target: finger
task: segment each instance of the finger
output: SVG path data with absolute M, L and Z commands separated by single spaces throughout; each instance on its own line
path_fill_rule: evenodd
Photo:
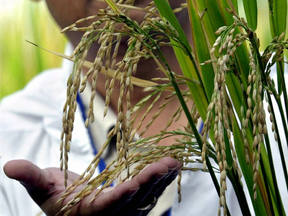
M 53 182 L 50 181 L 49 174 L 47 171 L 41 169 L 32 163 L 28 161 L 24 160 L 15 160 L 7 162 L 4 166 L 4 171 L 7 176 L 12 179 L 14 179 L 20 182 L 26 189 L 35 202 L 39 205 L 40 205 L 47 199 L 47 195 L 53 186 Z
M 88 205 L 93 197 L 93 195 L 86 197 L 77 208 L 72 212 L 80 215 L 87 215 L 92 212 L 99 215 L 128 215 L 132 212 L 136 210 L 137 206 L 136 204 L 147 196 L 147 195 L 153 187 L 152 186 L 158 182 L 162 177 L 168 173 L 168 166 L 164 163 L 158 162 L 149 166 L 141 173 L 130 181 L 125 182 L 117 187 L 113 190 L 107 193 L 103 193 L 98 197 L 95 200 L 92 205 Z M 170 166 L 174 167 L 175 163 Z M 132 198 L 135 201 L 131 202 Z M 141 190 L 140 194 L 137 192 Z
M 112 189 L 108 188 L 108 192 L 105 192 L 105 191 L 94 200 L 93 203 L 90 203 L 92 198 L 93 198 L 93 195 L 87 196 L 81 203 L 77 208 L 77 215 L 90 215 L 91 213 L 99 215 L 113 215 L 113 211 L 114 212 L 118 209 L 127 204 L 139 189 L 140 185 L 135 181 L 127 181 L 116 187 Z
M 150 165 L 131 181 L 136 181 L 140 184 L 140 188 L 133 198 L 129 203 L 129 205 L 125 206 L 120 210 L 121 214 L 117 212 L 117 215 L 127 215 L 131 214 L 135 215 L 139 215 L 143 214 L 142 210 L 137 212 L 137 208 L 146 206 L 153 202 L 154 197 L 158 198 L 164 190 L 171 182 L 173 178 L 170 173 L 178 172 L 181 167 L 181 163 L 180 163 L 175 160 L 171 158 L 165 158 L 157 162 Z M 157 193 L 161 189 L 161 193 Z M 147 214 L 150 211 L 146 211 Z M 134 207 L 135 208 L 131 208 L 131 206 Z
M 158 182 L 157 185 L 155 185 L 153 189 L 155 192 L 155 197 L 157 197 L 161 196 L 164 191 L 168 185 L 170 185 L 175 179 L 179 173 L 182 167 L 182 163 L 178 161 L 175 167 L 172 166 L 176 164 L 174 163 L 168 166 L 169 172 L 166 176 L 165 178 L 161 179 L 162 180 Z M 166 163 L 165 162 L 165 161 L 168 162 L 169 164 L 169 161 L 166 161 L 168 159 L 164 158 L 162 162 Z
M 157 182 L 153 185 L 149 186 L 151 187 L 151 191 L 141 202 L 141 207 L 143 207 L 147 206 L 153 202 L 155 198 L 159 199 L 158 198 L 163 192 L 166 188 L 166 187 L 170 185 L 170 184 L 175 178 L 178 174 L 182 166 L 182 163 L 171 158 L 164 158 L 158 162 L 161 163 L 165 166 L 167 166 L 168 170 L 167 174 Z
M 169 171 L 168 172 L 159 182 L 157 182 L 151 190 L 152 194 L 151 192 L 142 202 L 140 209 L 138 208 L 136 212 L 138 216 L 144 216 L 148 214 L 153 208 L 156 204 L 158 199 L 162 194 L 166 188 L 166 187 L 170 185 L 173 180 L 175 180 L 176 177 L 181 169 L 182 165 L 182 163 L 178 161 L 176 161 L 176 167 L 175 165 L 175 161 L 171 160 L 171 158 L 165 158 L 160 161 L 161 162 L 167 165 Z M 149 210 L 144 210 L 147 206 Z M 136 213 L 132 214 L 135 215 L 135 214 Z
M 182 166 L 183 165 L 179 162 L 171 158 L 167 158 L 169 157 L 161 159 L 158 163 L 158 165 L 160 165 L 166 169 L 167 169 L 167 173 L 166 171 L 165 176 L 163 172 L 163 178 L 159 178 L 159 181 L 156 181 L 150 185 L 148 183 L 148 187 L 151 187 L 151 191 L 153 191 L 146 196 L 142 201 L 142 203 L 151 203 L 154 199 L 154 197 L 159 197 L 168 185 L 174 180 Z M 150 170 L 150 168 L 155 168 L 152 166 L 150 167 L 148 167 L 145 171 L 144 169 L 143 174 L 145 174 L 144 172 L 152 172 L 153 174 L 153 170 Z M 142 180 L 142 176 L 140 174 L 139 176 Z

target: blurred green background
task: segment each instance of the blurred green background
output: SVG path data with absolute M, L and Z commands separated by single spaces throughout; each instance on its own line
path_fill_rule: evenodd
M 24 41 L 28 40 L 48 49 L 58 52 L 63 53 L 66 43 L 66 39 L 64 35 L 60 34 L 60 30 L 50 15 L 45 5 L 45 1 L 35 2 L 28 0 L 1 0 L 0 23 L 0 98 L 12 93 L 24 87 L 26 83 L 38 73 L 48 68 L 57 67 L 61 66 L 62 59 L 38 48 Z
M 38 73 L 46 69 L 61 66 L 61 58 L 58 57 L 44 51 L 24 41 L 28 40 L 48 49 L 56 52 L 63 53 L 67 41 L 64 35 L 60 34 L 60 30 L 50 16 L 45 4 L 45 1 L 35 2 L 27 0 L 1 0 L 0 23 L 0 98 L 12 93 L 24 87 L 26 83 Z M 261 42 L 261 48 L 262 50 L 268 45 L 271 40 L 268 13 L 268 0 L 258 0 L 259 13 L 258 22 L 258 27 L 257 32 Z M 241 16 L 244 16 L 242 5 L 240 3 L 239 7 Z

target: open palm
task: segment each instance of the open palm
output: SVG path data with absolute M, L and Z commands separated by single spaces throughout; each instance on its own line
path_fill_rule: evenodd
M 144 215 L 148 214 L 149 210 L 137 210 L 138 208 L 146 206 L 153 202 L 154 198 L 158 198 L 169 184 L 172 182 L 177 175 L 181 167 L 181 163 L 171 158 L 163 158 L 163 159 L 149 166 L 137 176 L 131 180 L 124 183 L 116 187 L 105 189 L 92 204 L 88 205 L 93 195 L 93 194 L 83 199 L 73 210 L 69 215 L 79 215 L 83 216 L 94 215 Z M 65 191 L 63 174 L 59 168 L 53 168 L 41 169 L 29 161 L 23 160 L 16 160 L 8 162 L 4 167 L 4 170 L 7 176 L 20 182 L 27 190 L 32 199 L 38 204 L 47 215 L 56 215 L 65 204 L 74 197 L 77 192 L 81 190 L 81 186 L 71 194 L 62 202 L 57 202 L 61 197 Z M 74 181 L 80 175 L 70 172 L 69 173 L 68 185 Z

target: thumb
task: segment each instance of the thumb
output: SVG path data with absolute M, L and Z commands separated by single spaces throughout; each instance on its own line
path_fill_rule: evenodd
M 7 162 L 4 166 L 4 171 L 6 175 L 10 178 L 18 181 L 24 186 L 31 197 L 38 205 L 41 205 L 48 197 L 48 193 L 52 185 L 54 183 L 49 181 L 49 173 L 45 170 L 40 169 L 40 168 L 29 161 L 25 160 L 14 160 Z

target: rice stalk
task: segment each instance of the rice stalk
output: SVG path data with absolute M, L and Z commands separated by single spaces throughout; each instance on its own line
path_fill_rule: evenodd
M 76 105 L 75 100 L 81 85 L 81 92 L 85 87 L 88 77 L 92 75 L 92 89 L 86 126 L 93 121 L 93 109 L 92 102 L 96 93 L 98 73 L 104 73 L 106 94 L 104 117 L 111 102 L 111 97 L 118 85 L 119 95 L 117 103 L 117 119 L 114 129 L 107 135 L 107 140 L 84 173 L 68 188 L 62 199 L 63 200 L 79 186 L 83 184 L 86 186 L 60 211 L 67 215 L 82 200 L 96 190 L 97 191 L 91 202 L 95 200 L 98 194 L 118 178 L 119 184 L 135 176 L 148 165 L 168 156 L 186 163 L 203 163 L 203 171 L 209 171 L 219 196 L 219 204 L 218 215 L 230 215 L 226 202 L 227 176 L 236 189 L 236 194 L 243 214 L 251 215 L 242 186 L 241 177 L 245 178 L 256 214 L 282 212 L 282 203 L 275 175 L 269 143 L 267 139 L 267 129 L 263 104 L 264 95 L 268 97 L 270 113 L 275 140 L 279 141 L 279 133 L 275 119 L 275 114 L 271 101 L 270 95 L 279 96 L 269 75 L 272 64 L 283 61 L 282 52 L 288 47 L 283 35 L 274 39 L 261 56 L 259 52 L 259 41 L 256 34 L 243 18 L 239 17 L 235 9 L 226 9 L 233 23 L 218 28 L 215 33 L 217 37 L 213 45 L 207 44 L 211 58 L 200 64 L 185 42 L 176 24 L 167 17 L 158 14 L 158 10 L 153 3 L 142 9 L 132 6 L 133 1 L 107 1 L 109 7 L 94 16 L 82 19 L 62 31 L 86 31 L 70 58 L 75 61 L 73 72 L 67 83 L 67 100 L 63 110 L 63 131 L 61 135 L 61 169 L 67 170 L 68 153 L 70 149 Z M 177 54 L 190 61 L 196 76 L 184 76 L 176 74 L 172 71 L 161 50 L 162 46 L 172 46 Z M 152 58 L 166 78 L 157 78 L 152 81 L 135 80 L 134 74 L 141 58 Z M 181 105 L 167 120 L 166 126 L 157 134 L 145 138 L 144 134 L 168 106 L 178 99 Z M 213 91 L 211 98 L 207 98 L 207 106 L 193 94 L 193 89 L 203 88 L 206 98 L 208 94 L 202 82 L 206 77 L 200 67 L 213 63 Z M 101 156 L 113 135 L 116 135 L 117 156 L 100 175 L 93 177 Z M 131 101 L 135 83 L 141 86 L 148 85 L 149 94 L 144 97 L 135 105 Z M 99 49 L 93 63 L 86 62 L 85 58 L 92 43 L 99 43 Z M 140 24 L 128 17 L 131 9 L 147 12 L 144 19 Z M 180 118 L 182 111 L 187 118 L 188 124 L 174 131 L 169 131 L 169 127 Z M 128 35 L 126 52 L 123 59 L 116 60 L 121 40 Z M 243 50 L 249 54 L 248 64 L 246 72 L 239 61 L 244 56 L 238 56 Z M 197 133 L 196 123 L 201 115 L 205 124 L 201 133 Z M 96 17 L 98 19 L 89 26 L 78 28 L 77 24 Z M 158 146 L 159 141 L 174 138 L 174 143 L 170 146 Z M 80 73 L 83 66 L 89 66 L 89 71 L 81 82 Z M 185 8 L 195 4 L 190 3 L 174 9 L 174 13 L 180 13 Z M 155 109 L 156 104 L 161 101 L 166 90 L 171 91 L 170 95 L 165 94 L 165 102 Z M 149 114 L 153 115 L 141 132 L 142 123 Z M 260 169 L 268 169 L 273 175 L 266 178 L 261 177 L 265 173 Z M 181 200 L 181 174 L 178 180 L 179 200 Z M 179 85 L 189 85 L 189 92 L 180 89 Z M 208 43 L 211 39 L 206 30 L 204 40 Z M 210 158 L 218 164 L 217 168 L 211 165 Z M 193 168 L 183 167 L 182 171 L 186 170 L 195 171 Z M 133 140 L 137 133 L 141 136 L 137 141 Z M 205 11 L 197 18 L 202 20 L 206 12 Z M 282 156 L 283 171 L 285 169 L 285 161 Z M 273 194 L 267 202 L 269 190 Z M 277 207 L 270 206 L 272 202 L 277 203 Z M 218 182 L 215 173 L 220 173 Z M 265 185 L 274 185 L 271 189 Z M 201 21 L 202 31 L 205 27 Z M 193 107 L 189 106 L 193 99 Z M 206 110 L 199 110 L 199 106 Z M 263 161 L 267 157 L 269 162 Z M 191 159 L 195 155 L 197 159 Z

